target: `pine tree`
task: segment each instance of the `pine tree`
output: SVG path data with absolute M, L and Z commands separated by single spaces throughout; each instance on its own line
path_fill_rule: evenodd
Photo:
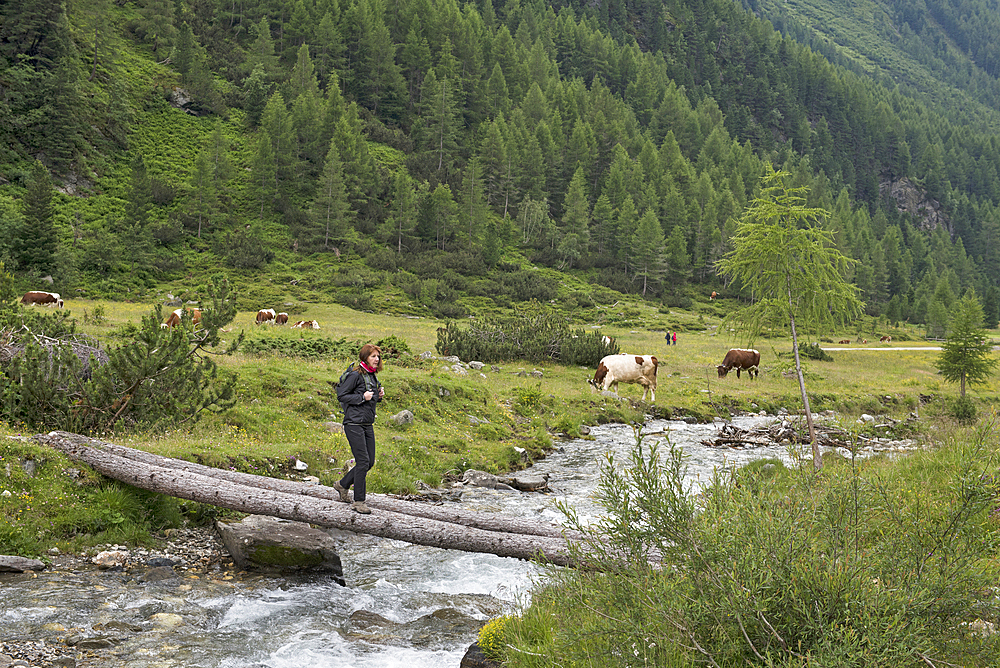
M 992 357 L 992 343 L 987 332 L 982 329 L 983 321 L 983 311 L 975 292 L 970 289 L 955 305 L 949 327 L 949 335 L 942 347 L 942 351 L 935 365 L 947 382 L 960 382 L 960 395 L 963 399 L 966 395 L 966 384 L 973 385 L 982 384 L 987 381 L 998 361 Z

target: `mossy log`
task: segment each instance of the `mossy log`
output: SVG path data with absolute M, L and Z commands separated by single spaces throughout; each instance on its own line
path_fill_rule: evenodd
M 365 501 L 376 510 L 370 515 L 355 514 L 347 504 L 339 502 L 336 491 L 326 487 L 222 470 L 158 456 L 67 432 L 35 435 L 34 440 L 52 447 L 110 477 L 142 489 L 251 514 L 261 514 L 404 541 L 415 544 L 545 562 L 565 566 L 575 566 L 568 541 L 576 541 L 580 535 L 563 535 L 559 527 L 514 518 L 488 517 L 484 514 L 476 521 L 474 513 L 436 509 L 423 504 L 370 495 Z

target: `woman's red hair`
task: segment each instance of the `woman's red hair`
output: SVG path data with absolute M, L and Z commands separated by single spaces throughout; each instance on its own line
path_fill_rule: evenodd
M 365 344 L 361 349 L 359 355 L 360 360 L 368 364 L 368 359 L 372 353 L 377 352 L 380 356 L 378 365 L 376 368 L 376 372 L 382 371 L 383 367 L 383 362 L 381 356 L 381 349 L 377 346 L 373 344 Z

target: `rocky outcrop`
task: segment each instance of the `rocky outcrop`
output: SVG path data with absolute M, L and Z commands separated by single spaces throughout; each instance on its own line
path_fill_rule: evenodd
M 921 228 L 931 230 L 942 224 L 948 231 L 949 235 L 953 233 L 950 221 L 942 211 L 940 202 L 929 198 L 926 193 L 906 177 L 894 180 L 883 180 L 879 185 L 880 195 L 884 197 L 887 195 L 894 200 L 899 211 L 913 216 Z
M 282 571 L 321 571 L 331 573 L 339 584 L 345 585 L 341 561 L 332 538 L 324 531 L 312 528 L 309 524 L 260 515 L 251 515 L 238 524 L 217 523 L 217 528 L 236 565 L 241 568 L 276 569 Z

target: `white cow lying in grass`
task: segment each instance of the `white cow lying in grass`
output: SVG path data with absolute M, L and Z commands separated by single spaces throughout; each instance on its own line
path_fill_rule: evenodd
M 642 400 L 646 398 L 647 390 L 650 394 L 650 401 L 655 401 L 656 379 L 658 361 L 656 357 L 648 355 L 617 354 L 605 356 L 599 363 L 594 378 L 588 381 L 594 387 L 606 391 L 613 386 L 617 395 L 617 383 L 639 383 L 644 389 Z

